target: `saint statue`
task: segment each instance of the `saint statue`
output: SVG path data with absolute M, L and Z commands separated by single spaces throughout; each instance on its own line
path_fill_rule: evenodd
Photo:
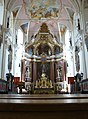
M 45 64 L 42 64 L 42 73 L 45 73 L 46 72 L 46 68 Z
M 44 89 L 47 85 L 46 84 L 47 79 L 45 75 L 45 73 L 44 73 L 40 76 L 42 76 L 41 79 L 41 83 L 42 81 L 41 85 L 42 89 L 44 86 Z
M 12 67 L 12 51 L 9 51 L 8 58 L 8 67 L 9 73 L 11 71 Z

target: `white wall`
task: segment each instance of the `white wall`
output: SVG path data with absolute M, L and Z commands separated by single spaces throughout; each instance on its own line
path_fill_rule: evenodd
M 85 9 L 84 12 L 85 21 L 88 21 L 88 9 Z
M 17 43 L 18 45 L 17 49 L 14 50 L 16 50 L 15 55 L 16 55 L 15 58 L 15 71 L 14 76 L 17 77 L 21 77 L 21 68 L 20 66 L 19 68 L 19 63 L 21 67 L 21 61 L 24 48 L 23 50 L 23 33 L 19 28 L 18 30 L 18 35 L 17 39 L 18 39 Z
M 6 73 L 9 73 L 8 68 L 8 53 L 9 55 L 8 50 L 6 47 L 5 52 L 5 56 L 6 54 L 5 59 L 5 69 L 4 76 L 4 80 L 6 80 Z
M 87 79 L 88 77 L 88 52 L 85 44 L 85 52 L 86 56 L 85 54 L 86 64 L 86 69 L 87 71 L 86 70 L 87 74 Z
M 3 23 L 3 5 L 2 7 L 0 3 L 0 25 L 4 24 Z
M 19 62 L 21 65 L 21 62 L 22 54 L 20 50 L 21 50 L 21 48 L 17 50 L 15 58 L 15 65 L 14 63 L 15 67 L 15 70 L 14 77 L 21 77 L 21 67 L 19 67 Z
M 73 62 L 74 64 L 73 60 L 73 56 L 72 52 L 70 48 L 70 44 L 69 40 L 70 36 L 68 29 L 65 35 L 65 49 L 64 50 L 66 55 L 66 59 L 68 64 L 67 71 L 67 77 L 73 77 L 74 75 L 74 67 Z

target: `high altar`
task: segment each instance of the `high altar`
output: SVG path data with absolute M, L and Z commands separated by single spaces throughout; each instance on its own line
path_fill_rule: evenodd
M 59 88 L 61 84 L 61 88 L 63 88 L 63 87 L 60 82 L 63 82 L 65 80 L 66 76 L 66 63 L 64 59 L 63 58 L 63 48 L 60 43 L 59 46 L 57 42 L 55 39 L 56 37 L 51 34 L 46 23 L 42 23 L 42 24 L 38 33 L 34 36 L 32 36 L 31 41 L 26 47 L 25 50 L 25 55 L 22 60 L 21 65 L 21 75 L 22 81 L 24 81 L 26 85 L 25 84 L 25 88 L 31 90 L 32 93 L 55 93 Z M 34 39 L 36 40 L 33 40 Z

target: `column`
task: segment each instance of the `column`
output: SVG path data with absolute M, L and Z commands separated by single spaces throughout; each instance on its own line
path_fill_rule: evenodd
M 81 7 L 82 13 L 82 19 L 81 23 L 83 27 L 82 38 L 83 42 L 82 40 L 83 47 L 82 48 L 82 53 L 83 67 L 83 73 L 82 71 L 83 75 L 83 79 L 86 79 L 87 77 L 87 64 L 85 54 L 85 40 L 84 42 L 85 38 L 84 40 L 85 28 L 85 24 L 84 11 L 84 0 L 82 0 L 82 9 Z
M 62 81 L 66 81 L 66 68 L 68 68 L 66 67 L 66 61 L 64 59 L 62 60 Z M 73 67 L 72 67 L 73 68 Z M 72 69 L 73 70 L 73 69 Z
M 13 43 L 12 48 L 13 46 L 12 51 L 12 72 L 14 76 L 15 74 L 15 62 L 16 58 L 15 55 L 15 49 L 16 37 L 15 24 L 13 26 L 13 37 L 12 35 L 13 42 L 12 40 Z
M 25 59 L 21 60 L 21 82 L 24 81 L 25 77 L 25 60 L 23 60 Z
M 50 79 L 52 82 L 54 86 L 54 77 L 55 79 L 54 74 L 54 59 L 52 59 L 50 63 Z
M 73 68 L 72 66 L 73 72 L 73 76 L 75 76 L 76 72 L 75 59 L 75 42 L 74 35 L 75 37 L 74 32 L 74 23 L 73 25 L 73 29 L 72 27 L 73 32 L 71 33 L 72 35 L 72 45 L 73 43 L 72 48 L 72 57 L 73 65 L 72 63 Z
M 30 22 L 30 20 L 28 24 L 27 35 L 27 44 L 29 41 L 29 32 Z
M 35 84 L 37 77 L 37 68 L 36 59 L 34 57 L 33 62 L 33 74 L 32 72 L 33 78 L 33 84 Z
M 1 78 L 4 79 L 5 66 L 5 34 L 6 22 L 6 14 L 5 1 L 4 2 L 4 7 L 3 20 L 3 36 L 2 49 L 2 59 L 1 68 L 2 66 L 1 73 Z

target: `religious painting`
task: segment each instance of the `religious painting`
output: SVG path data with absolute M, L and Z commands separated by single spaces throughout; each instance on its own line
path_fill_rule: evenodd
M 43 52 L 46 56 L 50 56 L 52 53 L 51 48 L 47 45 L 49 44 L 40 44 L 37 49 L 36 52 L 37 55 L 42 55 Z
M 8 55 L 8 67 L 9 73 L 11 71 L 12 67 L 12 52 L 10 51 Z
M 8 58 L 8 66 L 9 74 L 12 68 L 12 49 L 11 45 L 9 45 L 8 50 L 9 51 Z
M 56 55 L 64 51 L 63 50 L 61 47 L 57 46 L 55 46 L 54 49 L 54 54 Z
M 49 62 L 41 63 L 43 62 L 38 62 L 37 65 L 37 76 L 39 80 L 41 76 L 43 73 L 44 73 L 49 80 L 50 78 L 50 63 Z
M 39 1 L 34 0 L 30 0 L 28 5 L 28 1 L 27 3 L 26 0 L 24 0 L 24 2 L 26 5 L 25 10 L 26 8 L 26 13 L 32 18 L 37 18 L 38 19 L 45 18 L 49 18 L 54 17 L 52 18 L 57 17 L 59 16 L 59 9 L 61 8 L 61 4 L 62 5 L 60 0 L 37 0 Z
M 80 61 L 79 56 L 78 52 L 79 54 L 79 49 L 77 45 L 75 48 L 75 57 L 76 67 L 76 71 L 79 72 L 80 68 Z

